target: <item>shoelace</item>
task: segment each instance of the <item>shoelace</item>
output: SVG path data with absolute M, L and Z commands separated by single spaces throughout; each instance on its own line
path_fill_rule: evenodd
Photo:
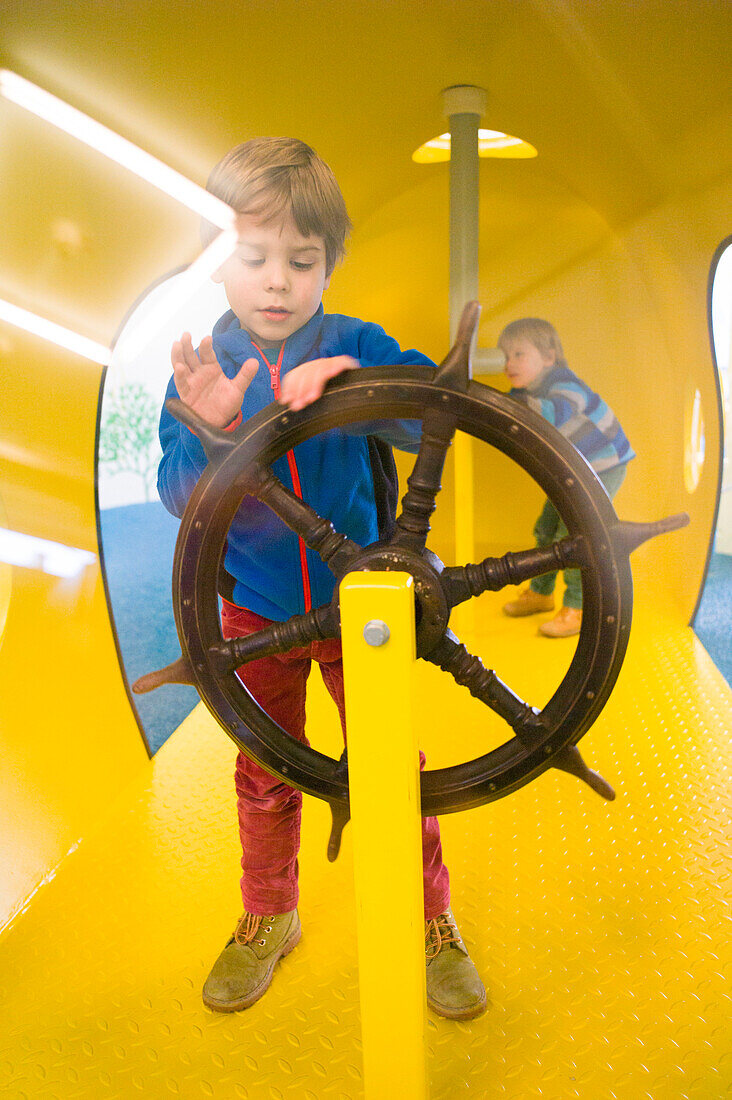
M 443 948 L 459 941 L 459 935 L 456 927 L 450 920 L 446 913 L 442 913 L 437 917 L 426 921 L 426 933 L 425 937 L 426 949 L 426 958 L 431 960 L 437 956 Z
M 260 915 L 257 915 L 245 912 L 238 922 L 233 938 L 235 942 L 241 946 L 245 946 L 254 940 L 264 918 Z M 274 920 L 274 916 L 266 918 L 270 923 Z M 266 932 L 271 931 L 271 926 L 265 929 Z M 265 944 L 263 940 L 258 941 L 261 945 Z

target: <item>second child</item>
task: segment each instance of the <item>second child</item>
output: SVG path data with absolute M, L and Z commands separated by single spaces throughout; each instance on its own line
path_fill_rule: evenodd
M 552 324 L 543 319 L 529 317 L 516 320 L 505 327 L 497 343 L 506 356 L 505 371 L 512 385 L 510 394 L 540 414 L 557 428 L 576 448 L 593 468 L 610 498 L 614 498 L 626 475 L 628 463 L 635 455 L 623 430 L 609 406 L 576 375 L 569 369 L 558 333 Z M 564 570 L 565 589 L 562 606 L 556 616 L 540 625 L 539 632 L 548 637 L 569 637 L 579 633 L 582 620 L 582 591 L 580 569 Z M 517 598 L 504 605 L 504 613 L 512 617 L 521 617 L 554 610 L 555 571 L 534 578 Z M 537 547 L 545 547 L 567 535 L 567 528 L 552 503 L 547 499 L 534 527 L 534 535 Z

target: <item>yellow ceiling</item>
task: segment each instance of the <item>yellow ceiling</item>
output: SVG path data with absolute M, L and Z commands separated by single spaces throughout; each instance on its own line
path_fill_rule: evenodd
M 545 194 L 548 185 L 570 193 L 614 227 L 729 165 L 729 43 L 732 38 L 732 5 L 726 0 L 418 0 L 243 0 L 236 4 L 205 0 L 63 2 L 58 0 L 4 2 L 0 34 L 0 62 L 92 115 L 202 184 L 212 164 L 233 144 L 259 133 L 298 135 L 313 144 L 335 170 L 357 226 L 395 197 L 419 185 L 427 172 L 446 172 L 446 166 L 417 166 L 410 158 L 416 146 L 445 129 L 439 91 L 456 82 L 487 87 L 489 107 L 482 125 L 522 136 L 540 151 L 533 162 L 484 162 L 481 173 L 504 173 L 506 194 Z M 0 105 L 0 194 L 5 221 L 0 254 L 0 294 L 99 339 L 110 339 L 124 309 L 144 286 L 164 270 L 190 259 L 197 242 L 196 218 L 48 127 L 7 103 Z

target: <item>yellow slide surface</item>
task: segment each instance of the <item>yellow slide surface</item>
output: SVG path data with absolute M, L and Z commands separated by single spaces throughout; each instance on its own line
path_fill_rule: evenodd
M 432 1099 L 579 1097 L 723 1098 L 732 1084 L 730 888 L 730 839 L 732 695 L 691 630 L 640 612 L 617 688 L 600 719 L 581 744 L 588 761 L 615 784 L 619 797 L 610 805 L 565 773 L 552 772 L 499 803 L 442 819 L 444 849 L 452 877 L 453 907 L 467 943 L 489 990 L 491 1005 L 485 1017 L 460 1025 L 429 1016 L 428 1069 Z M 306 799 L 301 865 L 303 941 L 282 963 L 266 997 L 241 1015 L 214 1015 L 201 1004 L 200 986 L 238 916 L 238 848 L 232 775 L 235 748 L 201 705 L 121 793 L 103 818 L 0 941 L 0 1078 L 8 1100 L 42 1097 L 206 1097 L 275 1100 L 282 1097 L 355 1099 L 363 1095 L 350 832 L 335 866 L 325 860 L 330 815 L 322 802 Z M 538 638 L 535 620 L 506 621 L 495 596 L 481 597 L 481 630 L 470 641 L 518 690 L 530 671 L 534 693 L 551 690 L 574 645 Z M 430 767 L 477 755 L 485 738 L 484 709 L 422 661 L 419 720 Z M 337 752 L 339 734 L 332 705 L 313 675 L 309 721 L 324 751 Z M 381 951 L 385 966 L 400 947 L 390 938 L 389 899 L 385 897 Z

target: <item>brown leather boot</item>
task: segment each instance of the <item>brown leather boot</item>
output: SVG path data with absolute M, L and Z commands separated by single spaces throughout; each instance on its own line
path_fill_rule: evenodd
M 523 617 L 542 612 L 548 612 L 554 610 L 554 595 L 543 595 L 528 587 L 521 591 L 516 599 L 507 603 L 503 607 L 504 613 L 511 617 Z
M 487 998 L 484 986 L 462 940 L 450 909 L 425 923 L 427 1005 L 439 1015 L 451 1019 L 471 1019 L 483 1013 L 486 1007 Z
M 300 940 L 301 928 L 297 910 L 283 914 L 263 917 L 245 912 L 225 948 L 216 961 L 203 988 L 203 1000 L 207 1007 L 220 1012 L 240 1011 L 255 1003 L 266 991 L 271 983 L 275 966 L 279 959 L 290 952 Z
M 564 605 L 555 617 L 539 626 L 539 632 L 545 636 L 555 638 L 571 637 L 580 633 L 582 619 L 582 610 L 569 607 Z

